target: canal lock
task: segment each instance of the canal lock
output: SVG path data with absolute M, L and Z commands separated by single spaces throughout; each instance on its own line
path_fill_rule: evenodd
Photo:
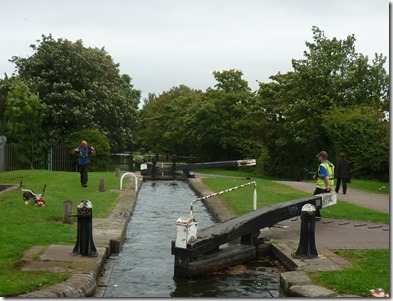
M 195 198 L 195 194 L 189 187 L 187 183 L 180 181 L 146 181 L 141 187 L 133 214 L 127 227 L 127 235 L 120 253 L 109 258 L 98 281 L 95 297 L 279 297 L 283 296 L 279 281 L 280 274 L 284 269 L 280 263 L 270 256 L 268 247 L 258 249 L 258 258 L 246 263 L 240 264 L 193 279 L 173 280 L 174 259 L 171 250 L 170 242 L 175 238 L 175 221 L 187 211 L 190 199 Z M 195 205 L 195 216 L 201 228 L 214 224 L 214 220 L 201 202 Z

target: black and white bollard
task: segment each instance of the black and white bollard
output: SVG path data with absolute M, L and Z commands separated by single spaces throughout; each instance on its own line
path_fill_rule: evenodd
M 98 254 L 95 246 L 93 241 L 92 228 L 92 203 L 88 200 L 83 200 L 78 204 L 77 209 L 78 213 L 77 214 L 78 223 L 77 228 L 77 241 L 73 251 L 74 254 L 78 254 L 83 256 L 96 257 Z
M 318 253 L 316 249 L 315 242 L 315 221 L 316 207 L 311 204 L 306 204 L 302 207 L 301 214 L 301 228 L 299 245 L 297 251 L 292 255 L 296 258 L 301 259 L 307 258 L 309 259 L 313 258 L 318 257 Z

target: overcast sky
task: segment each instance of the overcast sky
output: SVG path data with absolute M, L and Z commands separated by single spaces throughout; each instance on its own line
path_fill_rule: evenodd
M 372 59 L 377 52 L 389 58 L 389 0 L 383 0 L 193 0 L 76 0 L 58 1 L 54 0 L 10 1 L 0 0 L 1 39 L 0 56 L 0 78 L 4 78 L 4 73 L 10 76 L 15 70 L 15 65 L 7 61 L 13 56 L 27 57 L 33 54 L 30 45 L 41 39 L 42 34 L 74 41 L 81 39 L 86 47 L 104 48 L 120 67 L 120 73 L 130 75 L 135 89 L 141 90 L 143 98 L 152 93 L 159 94 L 181 84 L 204 91 L 217 84 L 211 72 L 234 69 L 241 70 L 253 91 L 259 88 L 256 81 L 269 82 L 269 76 L 279 73 L 285 73 L 292 70 L 291 59 L 303 59 L 303 52 L 307 50 L 305 42 L 312 42 L 312 25 L 324 30 L 326 38 L 344 39 L 354 33 L 356 50 Z

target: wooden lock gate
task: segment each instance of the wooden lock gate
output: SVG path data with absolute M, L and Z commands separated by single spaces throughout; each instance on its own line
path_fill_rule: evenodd
M 231 167 L 256 166 L 256 159 L 249 159 L 228 161 L 206 162 L 181 165 L 176 164 L 176 160 L 173 160 L 172 166 L 166 167 L 161 167 L 157 166 L 157 159 L 153 159 L 156 157 L 153 157 L 152 166 L 148 167 L 145 163 L 145 168 L 141 170 L 141 175 L 143 175 L 145 179 L 173 179 L 179 177 L 185 179 L 192 177 L 190 174 L 191 170 L 199 169 L 216 168 Z M 182 175 L 178 176 L 177 172 L 181 171 Z
M 175 255 L 174 278 L 190 278 L 253 259 L 256 255 L 256 249 L 258 244 L 263 243 L 263 239 L 259 239 L 260 229 L 273 226 L 279 222 L 301 215 L 302 207 L 306 204 L 312 204 L 318 209 L 330 206 L 335 205 L 337 201 L 337 197 L 335 193 L 325 193 L 306 198 L 299 199 L 281 203 L 265 207 L 221 223 L 218 223 L 204 229 L 199 230 L 186 244 L 186 248 L 176 246 L 176 241 L 172 241 L 171 254 Z M 240 244 L 230 246 L 223 249 L 219 249 L 220 246 L 231 242 L 240 238 Z M 194 222 L 189 218 L 190 222 Z

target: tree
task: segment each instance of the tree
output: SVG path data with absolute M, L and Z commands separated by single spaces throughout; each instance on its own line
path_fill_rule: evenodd
M 47 107 L 43 128 L 49 139 L 54 142 L 62 141 L 66 142 L 67 137 L 74 132 L 86 129 L 96 129 L 109 137 L 112 148 L 117 149 L 125 148 L 133 143 L 133 133 L 137 125 L 137 109 L 140 97 L 140 91 L 133 89 L 130 75 L 119 75 L 119 65 L 114 63 L 112 58 L 104 49 L 90 48 L 84 47 L 81 40 L 74 42 L 63 39 L 54 40 L 50 34 L 49 36 L 42 36 L 42 41 L 37 41 L 39 45 L 30 45 L 35 53 L 27 58 L 13 57 L 12 60 L 16 65 L 20 78 L 27 83 L 32 92 L 39 94 L 42 101 Z
M 333 115 L 336 111 L 332 108 L 346 108 L 348 112 L 357 108 L 367 106 L 373 113 L 369 116 L 378 116 L 375 123 L 384 122 L 379 116 L 388 110 L 389 77 L 383 67 L 386 60 L 382 55 L 375 55 L 375 59 L 369 64 L 368 57 L 355 52 L 355 39 L 353 35 L 349 36 L 344 40 L 333 39 L 329 40 L 319 28 L 312 27 L 314 43 L 306 42 L 308 50 L 304 52 L 305 59 L 297 60 L 292 60 L 293 72 L 272 76 L 273 83 L 261 84 L 258 92 L 259 114 L 265 118 L 278 121 L 266 129 L 272 131 L 263 136 L 263 143 L 267 148 L 268 156 L 264 155 L 270 162 L 266 162 L 270 167 L 271 175 L 296 178 L 305 167 L 314 168 L 316 164 L 315 154 L 322 150 L 327 150 L 332 161 L 345 146 L 339 145 L 333 140 L 335 136 L 329 127 L 322 125 L 329 118 L 335 119 Z M 366 135 L 372 134 L 368 131 L 362 131 Z M 374 153 L 370 148 L 367 152 Z
M 138 135 L 138 143 L 143 147 L 150 151 L 168 154 L 186 155 L 195 150 L 195 143 L 190 134 L 190 126 L 189 119 L 193 114 L 190 110 L 201 95 L 201 91 L 194 90 L 184 85 L 180 85 L 162 93 L 158 96 L 150 94 L 141 112 L 141 129 Z
M 42 151 L 47 144 L 45 143 L 42 127 L 43 120 L 46 109 L 46 105 L 41 102 L 37 94 L 33 94 L 26 85 L 21 81 L 15 81 L 13 84 L 11 89 L 7 96 L 7 103 L 4 115 L 6 130 L 6 134 L 10 141 L 17 143 L 18 147 L 17 151 L 18 155 L 18 160 L 29 165 L 32 170 L 36 162 L 42 158 Z
M 367 106 L 361 106 L 354 108 L 347 108 L 332 106 L 332 114 L 324 115 L 322 125 L 326 130 L 333 144 L 333 148 L 338 151 L 346 153 L 354 164 L 353 171 L 355 177 L 377 179 L 385 181 L 389 181 L 389 165 L 386 163 L 389 162 L 389 123 L 383 120 L 383 114 Z

